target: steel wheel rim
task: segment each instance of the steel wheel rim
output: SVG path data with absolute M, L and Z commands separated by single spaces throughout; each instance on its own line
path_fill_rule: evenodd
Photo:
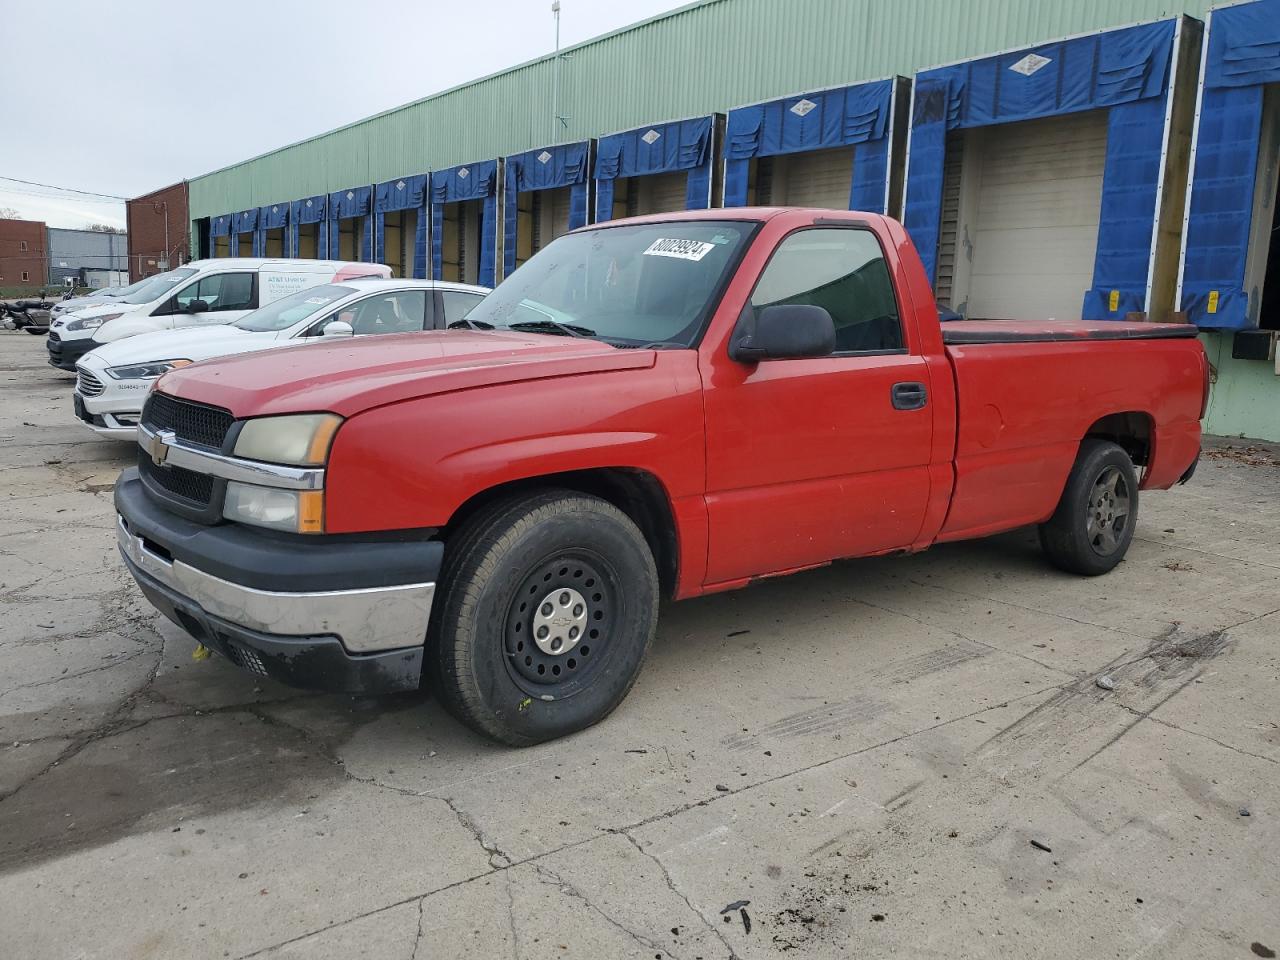
M 1094 551 L 1101 556 L 1110 556 L 1118 550 L 1132 513 L 1132 498 L 1128 480 L 1118 466 L 1112 465 L 1103 469 L 1090 491 L 1087 504 L 1086 525 L 1086 536 Z
M 504 657 L 509 674 L 518 687 L 537 700 L 562 700 L 586 688 L 614 652 L 609 634 L 620 613 L 620 596 L 613 570 L 602 557 L 586 551 L 564 551 L 543 560 L 522 578 L 508 609 L 504 624 Z

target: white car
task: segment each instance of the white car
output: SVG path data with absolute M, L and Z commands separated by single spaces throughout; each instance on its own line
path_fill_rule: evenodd
M 380 264 L 338 261 L 252 258 L 221 258 L 197 261 L 140 282 L 131 293 L 84 307 L 51 322 L 47 343 L 50 365 L 72 372 L 79 358 L 100 345 L 144 333 L 207 324 L 225 325 L 288 294 L 321 284 L 363 277 L 391 277 L 391 268 Z
M 142 280 L 128 286 L 109 287 L 95 291 L 89 294 L 75 297 L 55 303 L 50 312 L 51 317 L 56 318 L 64 314 L 77 312 L 86 308 L 130 294 L 140 287 L 146 280 Z
M 487 288 L 455 283 L 418 280 L 360 279 L 318 286 L 287 296 L 230 324 L 144 334 L 98 347 L 79 360 L 73 404 L 76 415 L 98 434 L 114 439 L 133 440 L 145 397 L 156 379 L 168 370 L 202 360 L 340 337 L 440 329 L 460 320 L 489 292 Z

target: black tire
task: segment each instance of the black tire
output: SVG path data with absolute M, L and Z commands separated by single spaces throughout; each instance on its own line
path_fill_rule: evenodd
M 449 545 L 428 641 L 437 692 L 448 710 L 469 727 L 504 744 L 526 746 L 567 735 L 602 720 L 621 702 L 634 684 L 655 634 L 659 596 L 657 568 L 643 534 L 625 514 L 604 500 L 568 490 L 545 490 L 497 502 L 468 522 Z M 560 643 L 561 651 L 552 652 L 549 645 Z
M 1086 439 L 1081 445 L 1055 513 L 1039 530 L 1041 544 L 1051 563 L 1064 571 L 1087 576 L 1096 576 L 1109 572 L 1124 558 L 1136 528 L 1138 508 L 1138 479 L 1131 459 L 1121 447 L 1108 441 Z

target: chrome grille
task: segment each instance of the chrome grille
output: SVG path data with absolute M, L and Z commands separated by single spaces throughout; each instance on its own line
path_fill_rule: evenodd
M 91 398 L 101 395 L 105 388 L 103 382 L 82 367 L 77 367 L 77 377 L 76 390 L 82 397 Z
M 179 399 L 153 391 L 147 400 L 142 413 L 142 424 L 153 431 L 171 430 L 178 439 L 220 450 L 234 419 L 229 411 L 212 406 Z

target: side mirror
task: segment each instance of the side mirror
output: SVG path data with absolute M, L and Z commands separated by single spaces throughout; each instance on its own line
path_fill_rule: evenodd
M 813 305 L 784 304 L 765 307 L 757 313 L 748 305 L 740 318 L 730 341 L 729 354 L 733 360 L 744 363 L 754 363 L 764 360 L 815 358 L 831 355 L 835 351 L 836 336 L 834 323 L 827 309 Z
M 342 320 L 333 320 L 324 326 L 322 332 L 322 336 L 326 338 L 330 338 L 349 337 L 354 335 L 353 327 L 348 323 Z
M 210 308 L 207 301 L 196 299 L 189 302 L 185 308 L 185 312 L 194 314 L 197 313 L 208 312 Z

